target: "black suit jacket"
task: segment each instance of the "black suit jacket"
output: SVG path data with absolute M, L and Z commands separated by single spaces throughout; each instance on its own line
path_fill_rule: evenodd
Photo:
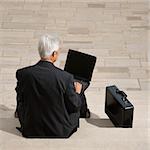
M 52 63 L 45 61 L 39 61 L 36 65 L 24 68 L 17 70 L 16 75 L 17 80 L 18 80 L 16 89 L 17 95 L 17 109 L 19 117 L 20 122 L 22 127 L 22 132 L 23 136 L 28 137 L 69 137 L 73 132 L 79 125 L 79 120 L 80 112 L 79 114 L 81 103 L 80 95 L 75 92 L 74 84 L 74 80 L 72 75 L 56 67 Z

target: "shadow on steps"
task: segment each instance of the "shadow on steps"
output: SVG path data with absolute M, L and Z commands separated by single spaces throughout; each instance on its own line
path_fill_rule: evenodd
M 97 115 L 93 113 L 91 113 L 91 118 L 84 119 L 88 122 L 88 123 L 101 128 L 115 128 L 111 121 L 109 120 L 111 119 L 105 119 L 101 118 Z

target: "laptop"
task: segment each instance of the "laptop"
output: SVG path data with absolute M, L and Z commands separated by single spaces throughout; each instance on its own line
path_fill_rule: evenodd
M 87 54 L 77 51 L 69 49 L 68 55 L 67 56 L 66 63 L 64 69 L 66 71 L 74 75 L 75 80 L 81 82 L 83 85 L 83 82 L 87 84 L 88 83 L 91 81 L 92 76 L 96 61 L 96 57 L 91 55 Z

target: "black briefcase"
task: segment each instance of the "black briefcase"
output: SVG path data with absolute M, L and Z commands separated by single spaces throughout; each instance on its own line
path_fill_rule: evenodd
M 127 96 L 124 92 L 119 90 L 115 85 L 111 86 L 106 87 L 105 108 L 105 112 L 108 116 L 114 125 L 117 127 L 131 128 L 132 126 L 133 121 L 133 117 L 134 107 L 127 98 Z

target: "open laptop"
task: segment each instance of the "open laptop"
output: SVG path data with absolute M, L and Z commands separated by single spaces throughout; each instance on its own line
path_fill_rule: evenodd
M 83 85 L 88 84 L 91 80 L 92 76 L 96 61 L 96 57 L 91 55 L 80 52 L 73 50 L 69 49 L 68 55 L 67 56 L 66 63 L 64 69 L 66 71 L 74 75 L 75 80 L 83 84 Z

